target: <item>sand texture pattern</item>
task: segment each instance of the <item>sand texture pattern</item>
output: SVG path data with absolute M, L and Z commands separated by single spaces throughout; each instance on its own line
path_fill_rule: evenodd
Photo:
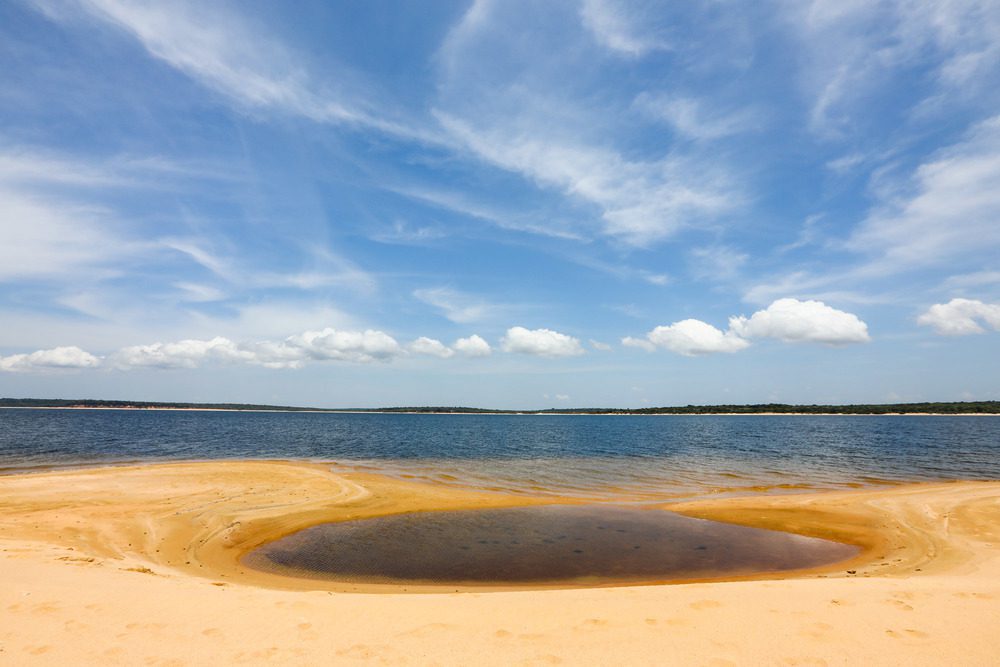
M 372 475 L 331 472 L 330 466 L 290 462 L 219 461 L 60 471 L 0 477 L 0 664 L 108 665 L 295 664 L 537 664 L 832 665 L 836 664 L 983 665 L 1000 664 L 1000 482 L 958 482 L 836 492 L 716 499 L 663 506 L 683 514 L 846 541 L 866 547 L 863 556 L 830 569 L 725 581 L 604 588 L 458 592 L 381 589 L 377 592 L 250 571 L 239 563 L 241 555 L 262 543 L 319 522 L 424 510 L 511 506 L 554 501 L 396 481 Z

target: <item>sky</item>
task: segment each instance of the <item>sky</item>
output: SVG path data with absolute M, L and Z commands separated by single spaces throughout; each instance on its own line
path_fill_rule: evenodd
M 11 0 L 0 4 L 0 396 L 259 403 L 337 407 L 456 405 L 520 409 L 742 403 L 855 403 L 1000 399 L 1000 2 L 993 0 L 904 1 L 848 0 L 729 2 L 438 0 L 431 2 L 138 2 L 118 0 Z

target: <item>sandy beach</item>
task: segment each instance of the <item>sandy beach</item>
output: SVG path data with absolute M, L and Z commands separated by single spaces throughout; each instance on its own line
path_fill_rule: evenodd
M 402 481 L 352 472 L 331 472 L 331 466 L 296 462 L 216 461 L 44 472 L 0 477 L 0 664 L 318 664 L 550 664 L 821 665 L 825 664 L 988 665 L 1000 657 L 1000 481 L 921 484 L 846 491 L 699 500 L 661 506 L 687 515 L 840 540 L 865 547 L 860 557 L 825 570 L 753 577 L 745 580 L 581 589 L 474 591 L 355 588 L 349 585 L 293 579 L 247 570 L 239 558 L 258 545 L 314 523 L 424 510 L 499 507 L 572 500 L 514 496 Z

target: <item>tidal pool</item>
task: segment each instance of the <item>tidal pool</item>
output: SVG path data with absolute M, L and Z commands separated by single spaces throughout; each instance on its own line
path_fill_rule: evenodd
M 593 585 L 735 576 L 815 567 L 851 558 L 859 552 L 858 547 L 815 538 L 691 518 L 661 510 L 616 506 L 546 506 L 503 509 L 423 512 L 316 525 L 260 547 L 245 557 L 245 564 L 256 569 L 292 576 L 365 583 L 420 583 L 476 585 L 563 584 Z

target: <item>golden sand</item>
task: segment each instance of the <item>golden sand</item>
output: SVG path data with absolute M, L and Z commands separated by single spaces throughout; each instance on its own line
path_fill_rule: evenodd
M 245 569 L 239 557 L 260 544 L 315 523 L 424 510 L 494 507 L 574 501 L 555 498 L 534 499 L 395 480 L 367 474 L 330 472 L 330 466 L 287 462 L 221 461 L 50 472 L 0 477 L 0 664 L 352 664 L 778 664 L 996 664 L 1000 659 L 1000 482 L 903 485 L 887 489 L 719 499 L 663 505 L 687 515 L 841 540 L 866 547 L 857 560 L 822 570 L 757 576 L 750 580 L 584 589 L 414 593 L 413 587 L 354 590 L 348 585 L 287 578 Z

